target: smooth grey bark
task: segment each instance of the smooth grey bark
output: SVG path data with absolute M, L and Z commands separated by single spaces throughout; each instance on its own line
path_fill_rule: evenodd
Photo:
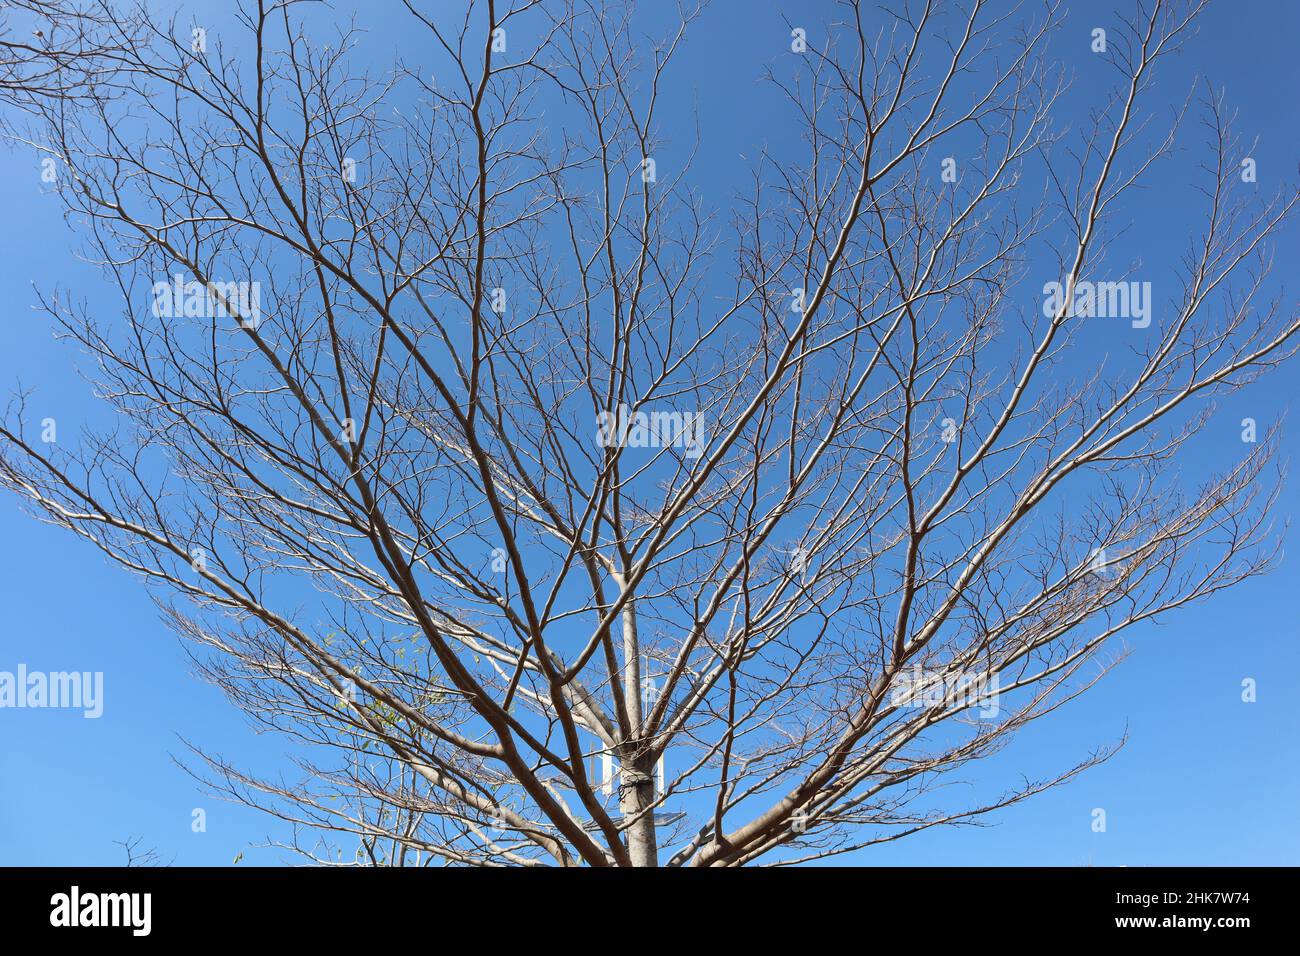
M 638 867 L 658 867 L 657 838 L 653 811 L 648 809 L 653 806 L 655 795 L 655 779 L 653 773 L 653 764 L 644 758 L 624 764 L 620 777 L 619 788 L 620 810 L 624 820 L 635 820 L 626 831 L 627 846 L 632 865 Z

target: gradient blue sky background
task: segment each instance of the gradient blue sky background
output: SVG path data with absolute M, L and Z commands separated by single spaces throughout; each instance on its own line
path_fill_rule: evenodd
M 1154 625 L 1127 631 L 1131 657 L 1086 697 L 1029 730 L 1008 751 L 966 774 L 989 784 L 1045 775 L 1128 733 L 1128 745 L 1107 764 L 1066 786 L 986 820 L 987 826 L 936 830 L 839 861 L 872 864 L 1037 864 L 1060 865 L 1295 864 L 1300 862 L 1300 644 L 1297 640 L 1300 538 L 1294 532 L 1280 570 Z M 89 721 L 73 710 L 0 710 L 0 864 L 118 864 L 125 858 L 113 841 L 134 837 L 181 865 L 269 864 L 287 857 L 252 846 L 279 832 L 275 820 L 210 798 L 172 759 L 184 752 L 181 737 L 263 770 L 276 768 L 284 743 L 255 733 L 217 691 L 192 677 L 183 649 L 162 626 L 140 583 L 64 533 L 36 523 L 7 498 L 0 501 L 0 669 L 105 671 L 105 716 Z M 88 385 L 74 371 L 75 352 L 53 341 L 47 323 L 32 311 L 32 284 L 74 288 L 91 302 L 111 303 L 97 271 L 79 262 L 55 198 L 44 194 L 36 156 L 22 147 L 0 150 L 0 190 L 5 216 L 0 235 L 0 287 L 5 333 L 0 340 L 0 394 L 31 386 L 33 421 L 53 415 L 66 442 L 81 423 L 103 421 Z M 703 140 L 694 175 L 708 200 L 720 207 L 745 180 L 741 155 L 793 133 L 772 127 L 764 110 L 751 108 L 762 68 L 788 47 L 788 21 L 816 27 L 830 4 L 714 0 L 693 31 L 672 76 L 673 123 L 693 124 L 697 112 Z M 1212 4 L 1181 58 L 1166 64 L 1162 86 L 1174 105 L 1197 72 L 1225 87 L 1241 133 L 1258 138 L 1260 188 L 1297 180 L 1300 4 L 1280 0 L 1221 0 Z M 1076 78 L 1062 119 L 1086 123 L 1086 105 L 1099 105 L 1106 76 L 1088 50 L 1088 30 L 1111 20 L 1112 3 L 1077 0 L 1055 49 Z M 1232 450 L 1244 414 L 1258 418 L 1261 431 L 1294 404 L 1295 365 L 1221 407 L 1198 451 L 1208 464 Z M 1178 249 L 1188 236 L 1179 219 L 1186 182 L 1155 182 L 1131 210 L 1134 234 L 1153 249 Z M 371 52 L 400 40 L 394 2 L 359 4 Z M 1300 247 L 1293 227 L 1278 248 L 1277 269 L 1294 309 L 1294 267 Z M 210 0 L 182 6 L 213 32 L 229 22 L 229 3 Z M 1295 478 L 1278 503 L 1278 519 L 1300 513 L 1300 478 Z M 1283 444 L 1289 459 L 1300 449 L 1300 425 L 1292 415 Z M 1241 702 L 1241 680 L 1258 680 L 1258 703 Z M 191 833 L 191 811 L 207 810 L 207 832 Z M 1106 809 L 1108 831 L 1093 833 L 1091 810 Z

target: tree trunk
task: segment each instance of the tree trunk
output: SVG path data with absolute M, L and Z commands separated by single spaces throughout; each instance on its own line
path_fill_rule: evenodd
M 653 764 L 645 766 L 648 762 L 643 758 L 634 763 L 622 764 L 619 787 L 620 807 L 623 819 L 637 819 L 625 832 L 629 854 L 633 867 L 657 867 L 658 863 L 656 832 L 653 812 L 646 812 L 643 816 L 637 817 L 641 812 L 652 805 L 655 797 L 655 779 L 652 772 Z

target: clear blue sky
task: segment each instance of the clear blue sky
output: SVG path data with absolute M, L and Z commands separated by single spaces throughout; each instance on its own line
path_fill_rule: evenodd
M 1155 625 L 1127 631 L 1132 656 L 1085 698 L 1035 726 L 1003 754 L 967 774 L 994 788 L 1071 765 L 1093 748 L 1129 733 L 1129 745 L 1107 764 L 1066 786 L 988 819 L 986 827 L 936 830 L 851 858 L 866 864 L 1295 864 L 1300 862 L 1300 641 L 1300 539 L 1294 531 L 1281 569 Z M 0 864 L 115 864 L 124 858 L 112 841 L 135 837 L 176 863 L 227 865 L 242 851 L 245 865 L 278 862 L 282 854 L 251 847 L 277 831 L 275 820 L 210 798 L 172 759 L 183 753 L 182 736 L 263 771 L 274 770 L 285 749 L 282 741 L 255 733 L 215 689 L 194 678 L 177 639 L 165 630 L 139 583 L 69 536 L 30 519 L 7 497 L 0 504 L 0 669 L 104 671 L 106 712 L 98 721 L 59 710 L 0 710 Z M 44 195 L 36 156 L 23 148 L 0 150 L 0 190 L 6 219 L 0 233 L 0 291 L 6 329 L 0 348 L 0 392 L 30 386 L 32 418 L 55 417 L 66 442 L 81 423 L 102 423 L 102 413 L 74 369 L 77 353 L 53 341 L 47 324 L 31 310 L 33 284 L 73 288 L 94 305 L 117 309 L 96 271 L 80 263 L 54 197 Z M 697 25 L 673 75 L 674 119 L 685 135 L 697 109 L 704 143 L 694 173 L 707 198 L 721 207 L 744 181 L 743 155 L 786 135 L 751 105 L 761 68 L 789 41 L 785 20 L 817 25 L 822 4 L 716 0 Z M 1300 4 L 1270 0 L 1218 0 L 1182 57 L 1166 65 L 1163 91 L 1183 90 L 1197 71 L 1225 87 L 1242 133 L 1261 138 L 1256 152 L 1262 186 L 1297 177 Z M 1199 451 L 1209 463 L 1235 437 L 1243 415 L 1257 417 L 1261 430 L 1292 406 L 1298 365 L 1220 408 Z M 1103 75 L 1087 48 L 1088 30 L 1109 20 L 1110 2 L 1076 0 L 1056 54 L 1077 74 L 1064 119 L 1079 123 L 1067 110 L 1098 102 Z M 1152 260 L 1186 240 L 1177 215 L 1182 182 L 1156 183 L 1133 206 L 1134 229 Z M 360 25 L 369 29 L 365 57 L 401 40 L 386 4 L 363 3 Z M 212 33 L 228 22 L 227 1 L 186 4 Z M 1293 228 L 1278 251 L 1279 276 L 1291 283 L 1299 245 Z M 1292 478 L 1278 505 L 1278 518 L 1300 514 L 1300 478 Z M 1283 446 L 1288 459 L 1300 449 L 1300 421 L 1292 414 Z M 1240 701 L 1241 680 L 1258 680 L 1258 702 Z M 1107 809 L 1107 833 L 1091 831 L 1093 807 Z M 207 810 L 207 832 L 191 833 L 191 811 Z

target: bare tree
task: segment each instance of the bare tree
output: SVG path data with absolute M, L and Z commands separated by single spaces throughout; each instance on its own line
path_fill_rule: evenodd
M 1210 402 L 1294 354 L 1300 316 L 1269 288 L 1269 243 L 1298 198 L 1245 183 L 1221 93 L 1193 89 L 1167 134 L 1153 72 L 1191 33 L 1202 3 L 1147 0 L 1103 41 L 1116 84 L 1082 131 L 1053 125 L 1066 77 L 1048 49 L 1063 20 L 1058 8 L 896 0 L 887 11 L 849 0 L 834 23 L 791 27 L 768 78 L 785 92 L 798 141 L 758 154 L 726 220 L 692 186 L 691 147 L 663 139 L 664 78 L 699 11 L 652 43 L 638 35 L 634 12 L 584 0 L 480 2 L 455 23 L 410 0 L 403 14 L 436 59 L 370 73 L 355 66 L 361 35 L 292 0 L 247 0 L 237 34 L 199 37 L 188 23 L 151 21 L 122 60 L 115 97 L 38 98 L 65 204 L 121 298 L 114 316 L 50 292 L 40 302 L 64 334 L 95 359 L 98 388 L 124 425 L 72 448 L 41 439 L 31 398 L 16 397 L 1 431 L 3 482 L 44 519 L 78 534 L 145 579 L 202 668 L 252 718 L 304 744 L 297 780 L 264 780 L 196 747 L 198 774 L 225 793 L 292 822 L 296 850 L 330 864 L 780 865 L 852 851 L 940 825 L 970 822 L 1074 777 L 1113 748 L 974 804 L 952 804 L 944 784 L 1092 685 L 1113 662 L 1116 635 L 1267 569 L 1278 547 L 1267 525 L 1277 441 L 1271 430 L 1199 484 L 1173 468 L 1208 420 Z M 1105 258 L 1129 196 L 1154 170 L 1175 171 L 1186 113 L 1200 115 L 1201 163 L 1183 174 L 1204 226 L 1157 281 Z
M 35 101 L 56 98 L 80 99 L 108 94 L 114 75 L 129 68 L 128 52 L 135 47 L 140 25 L 134 16 L 120 16 L 102 0 L 0 0 L 0 104 L 22 112 L 33 107 Z

